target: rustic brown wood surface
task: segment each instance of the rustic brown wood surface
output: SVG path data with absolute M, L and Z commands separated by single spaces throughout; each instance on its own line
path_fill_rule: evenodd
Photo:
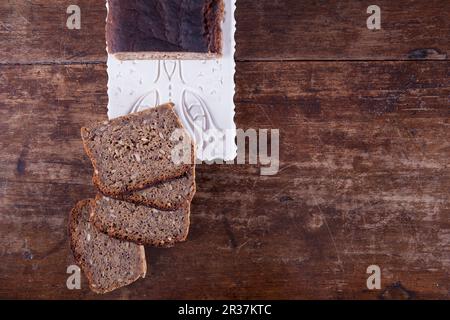
M 148 278 L 104 296 L 97 296 L 88 290 L 84 278 L 82 290 L 69 291 L 66 287 L 66 267 L 73 263 L 68 246 L 66 226 L 68 213 L 76 201 L 96 194 L 91 182 L 92 169 L 82 149 L 78 129 L 88 121 L 106 119 L 106 75 L 103 31 L 104 1 L 81 1 L 82 31 L 65 30 L 66 2 L 54 1 L 7 1 L 0 4 L 0 210 L 0 298 L 124 299 L 269 298 L 450 299 L 450 63 L 447 58 L 450 21 L 442 18 L 448 10 L 449 1 L 379 1 L 387 8 L 384 23 L 396 30 L 382 30 L 383 35 L 365 29 L 365 9 L 359 2 L 336 5 L 332 0 L 316 5 L 311 1 L 239 1 L 238 7 L 236 121 L 238 128 L 281 128 L 280 173 L 272 177 L 261 177 L 258 165 L 198 165 L 198 191 L 192 207 L 192 226 L 188 242 L 171 249 L 147 249 L 149 268 Z M 382 268 L 382 290 L 368 290 L 366 268 L 374 263 Z M 442 61 L 399 61 L 422 58 Z M 339 37 L 337 42 L 320 40 Z M 351 61 L 364 59 L 393 61 Z
M 347 0 L 343 1 L 291 0 L 263 1 L 239 0 L 236 15 L 238 27 L 236 36 L 237 44 L 237 60 L 337 60 L 367 60 L 448 59 L 450 44 L 448 35 L 450 28 L 450 2 L 445 0 L 404 0 L 400 1 L 380 0 L 375 3 L 382 8 L 382 29 L 378 31 L 368 30 L 366 26 L 366 12 L 368 4 L 362 1 Z M 66 25 L 68 1 L 59 0 L 13 1 L 9 0 L 0 2 L 0 33 L 2 48 L 0 52 L 0 63 L 42 63 L 63 62 L 67 63 L 105 61 L 104 21 L 106 14 L 105 0 L 78 0 L 82 15 L 82 30 L 67 31 Z

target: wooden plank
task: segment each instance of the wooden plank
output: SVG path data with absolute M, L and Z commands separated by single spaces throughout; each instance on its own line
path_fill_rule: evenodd
M 417 59 L 447 59 L 449 53 L 450 21 L 448 17 L 450 2 L 439 0 L 422 1 L 416 0 L 405 0 L 397 1 L 381 0 L 377 2 L 382 11 L 382 29 L 378 31 L 367 30 L 366 24 L 368 4 L 360 1 L 318 1 L 309 0 L 249 1 L 239 0 L 236 14 L 237 22 L 237 60 L 394 60 Z M 21 0 L 17 1 L 3 1 L 0 6 L 0 63 L 28 63 L 39 62 L 50 63 L 97 62 L 106 60 L 104 32 L 104 20 L 106 15 L 105 0 L 82 0 L 78 1 L 81 11 L 82 21 L 81 30 L 68 30 L 66 26 L 66 11 L 68 4 L 61 0 L 40 0 L 31 2 Z
M 0 58 L 0 63 L 64 63 L 106 61 L 106 43 L 104 33 L 105 28 L 106 8 L 104 0 L 80 0 L 73 3 L 62 0 L 41 0 L 33 1 L 19 0 L 17 1 L 1 1 L 0 6 Z M 66 25 L 69 15 L 66 11 L 70 4 L 77 4 L 81 10 L 81 30 L 69 30 Z
M 382 0 L 375 3 L 360 1 L 316 1 L 281 0 L 277 1 L 240 1 L 238 9 L 238 28 L 237 39 L 238 57 L 247 60 L 271 60 L 275 59 L 286 60 L 396 60 L 419 59 L 448 59 L 449 50 L 450 22 L 447 15 L 450 10 L 450 2 L 439 0 L 424 1 L 416 0 L 402 0 L 398 1 Z M 370 4 L 377 4 L 381 10 L 381 30 L 375 31 L 367 29 L 366 21 L 369 16 L 366 12 Z
M 275 177 L 260 177 L 258 166 L 198 165 L 198 191 L 192 207 L 192 227 L 188 242 L 171 249 L 148 249 L 149 271 L 148 278 L 108 295 L 99 297 L 89 292 L 84 281 L 82 291 L 70 291 L 65 288 L 66 268 L 72 261 L 67 241 L 66 226 L 69 209 L 80 199 L 95 195 L 90 179 L 92 171 L 79 141 L 79 129 L 86 121 L 105 119 L 106 77 L 104 65 L 56 66 L 0 66 L 0 145 L 3 151 L 0 158 L 0 298 L 150 298 L 238 298 L 242 299 L 285 298 L 449 298 L 450 240 L 450 182 L 449 165 L 450 141 L 448 97 L 450 90 L 448 74 L 450 62 L 394 62 L 238 63 L 236 124 L 241 128 L 281 128 L 281 171 Z M 382 269 L 382 290 L 370 291 L 366 288 L 366 267 L 377 263 Z

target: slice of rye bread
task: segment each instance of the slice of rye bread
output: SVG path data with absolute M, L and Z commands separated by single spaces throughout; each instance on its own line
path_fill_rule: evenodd
M 165 211 L 173 211 L 179 208 L 187 202 L 191 202 L 196 192 L 195 175 L 195 166 L 193 166 L 191 170 L 180 178 L 176 178 L 168 181 L 159 183 L 142 190 L 116 196 L 117 195 L 110 195 L 110 197 L 139 205 L 143 205 Z
M 85 150 L 92 162 L 94 169 L 93 182 L 103 194 L 118 196 L 122 194 L 140 190 L 160 182 L 180 177 L 193 168 L 195 153 L 193 142 L 188 133 L 184 128 L 174 110 L 174 105 L 170 103 L 161 106 L 96 124 L 81 129 L 81 134 Z M 183 145 L 191 152 L 182 159 L 187 160 L 181 163 L 175 163 L 172 158 L 172 150 L 180 151 Z M 172 138 L 174 134 L 183 138 L 177 139 Z
M 87 278 L 92 291 L 102 294 L 130 284 L 135 281 L 140 277 L 144 278 L 147 270 L 144 247 L 133 243 L 112 238 L 98 231 L 89 221 L 91 208 L 94 200 L 83 200 L 76 205 L 71 212 L 69 223 L 70 244 L 76 262 L 84 272 Z
M 112 199 L 98 194 L 91 210 L 90 222 L 100 231 L 112 237 L 133 242 L 140 244 L 161 247 L 171 247 L 179 242 L 185 241 L 189 232 L 190 218 L 190 202 L 187 202 L 177 210 L 173 211 L 161 211 L 157 209 L 133 204 L 128 202 Z

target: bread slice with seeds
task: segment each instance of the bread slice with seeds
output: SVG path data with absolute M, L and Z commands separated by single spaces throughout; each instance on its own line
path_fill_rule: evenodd
M 164 182 L 159 183 L 142 190 L 116 196 L 112 195 L 110 196 L 116 199 L 134 203 L 140 205 L 144 205 L 166 211 L 172 211 L 178 209 L 185 203 L 192 200 L 196 192 L 195 175 L 195 166 L 190 171 L 181 177 Z
M 94 169 L 94 175 L 93 182 L 104 195 L 118 195 L 140 190 L 160 182 L 180 177 L 192 169 L 194 162 L 194 147 L 193 142 L 188 133 L 184 128 L 174 110 L 174 104 L 166 104 L 161 106 L 89 126 L 81 129 L 81 133 L 85 150 L 92 162 Z
M 98 195 L 92 208 L 90 220 L 96 228 L 112 237 L 141 244 L 163 247 L 171 247 L 176 243 L 181 242 L 186 240 L 189 231 L 190 217 L 190 202 L 187 202 L 178 209 L 174 211 L 163 211 L 145 206 L 140 206 L 127 202 L 113 199 L 100 195 Z
M 83 200 L 76 205 L 71 212 L 69 223 L 70 244 L 76 263 L 81 267 L 87 278 L 92 291 L 102 294 L 130 284 L 135 281 L 140 277 L 144 278 L 146 273 L 146 265 L 144 247 L 133 243 L 112 238 L 98 231 L 89 221 L 91 208 L 93 200 Z

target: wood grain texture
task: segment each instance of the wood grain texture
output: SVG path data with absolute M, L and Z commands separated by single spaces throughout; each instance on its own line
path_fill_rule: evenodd
M 106 61 L 106 50 L 105 29 L 106 11 L 105 0 L 82 0 L 71 2 L 60 0 L 40 0 L 34 1 L 20 0 L 16 1 L 9 0 L 0 2 L 0 39 L 2 47 L 0 51 L 0 63 L 64 63 Z M 69 15 L 65 12 L 71 3 L 79 6 L 81 10 L 81 30 L 69 30 L 66 25 Z
M 106 74 L 104 65 L 40 66 L 0 66 L 0 214 L 0 298 L 55 298 L 76 299 L 109 298 L 167 299 L 226 298 L 249 299 L 280 298 L 449 299 L 450 241 L 450 164 L 449 62 L 242 62 L 237 65 L 237 126 L 241 128 L 281 128 L 281 171 L 275 177 L 260 177 L 258 166 L 199 165 L 197 174 L 198 192 L 192 205 L 192 226 L 188 242 L 171 249 L 148 249 L 149 278 L 102 297 L 90 293 L 84 279 L 82 291 L 70 291 L 65 287 L 67 266 L 72 263 L 66 234 L 67 215 L 76 201 L 96 194 L 90 180 L 92 170 L 81 146 L 78 129 L 88 121 L 104 119 L 106 115 Z M 366 290 L 366 267 L 377 263 L 382 269 L 382 291 Z
M 450 2 L 439 0 L 424 1 L 408 0 L 399 1 L 381 0 L 375 3 L 362 1 L 351 1 L 280 0 L 276 1 L 240 1 L 238 9 L 238 36 L 238 58 L 250 60 L 271 60 L 275 59 L 286 60 L 397 60 L 420 59 L 448 59 L 450 48 L 448 37 L 450 26 L 448 15 L 450 8 Z M 369 16 L 366 12 L 370 4 L 377 4 L 381 9 L 381 30 L 373 31 L 367 28 L 366 21 Z M 248 38 L 245 34 L 252 34 Z
M 382 9 L 382 31 L 369 31 L 366 26 L 368 4 L 361 1 L 341 1 L 291 0 L 263 1 L 239 0 L 236 16 L 237 20 L 237 60 L 415 60 L 428 59 L 433 60 L 448 59 L 450 21 L 448 17 L 450 2 L 441 0 L 405 0 L 399 1 L 381 0 L 376 2 Z M 82 25 L 80 30 L 68 30 L 66 26 L 68 2 L 60 0 L 41 0 L 30 2 L 24 0 L 0 2 L 0 36 L 2 47 L 0 51 L 0 63 L 45 63 L 104 62 L 106 58 L 104 30 L 105 26 L 106 9 L 104 0 L 81 0 L 77 2 L 81 9 Z

